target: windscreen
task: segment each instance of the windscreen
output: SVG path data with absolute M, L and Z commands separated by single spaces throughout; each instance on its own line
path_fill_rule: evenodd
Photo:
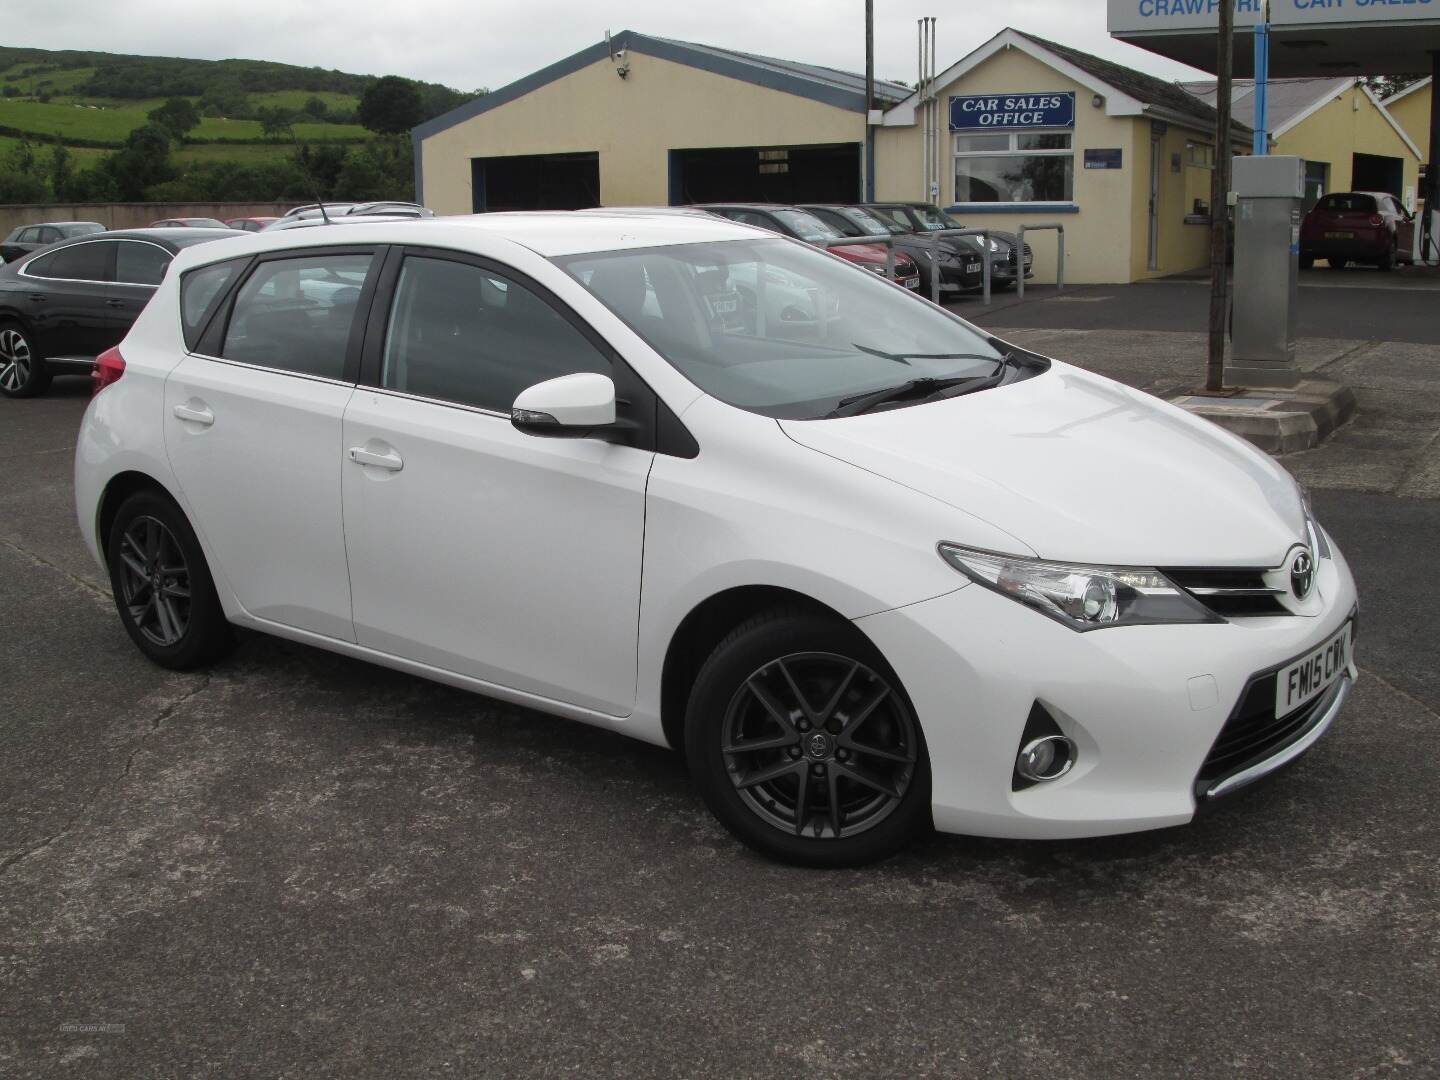
M 985 378 L 1000 367 L 1005 347 L 970 325 L 874 274 L 796 243 L 776 238 L 679 245 L 572 256 L 555 260 L 697 386 L 729 404 L 768 416 L 810 420 L 830 415 L 848 399 L 916 380 Z

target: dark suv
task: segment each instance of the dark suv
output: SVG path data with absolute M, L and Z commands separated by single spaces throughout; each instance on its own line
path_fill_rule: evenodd
M 890 235 L 897 252 L 903 252 L 912 258 L 918 267 L 920 295 L 932 297 L 932 244 L 929 240 L 864 207 L 839 204 L 807 204 L 802 207 L 846 236 Z M 939 245 L 940 273 L 940 293 L 942 297 L 980 288 L 984 282 L 979 237 L 953 237 Z
M 951 217 L 933 203 L 897 201 L 860 204 L 911 232 L 920 234 L 943 229 L 959 229 L 967 227 Z M 1016 234 L 993 230 L 989 234 L 992 263 L 992 287 L 998 289 L 1013 287 L 1020 271 L 1017 255 L 1020 243 Z M 1033 252 L 1027 243 L 1023 253 L 1023 271 L 1026 278 L 1032 277 Z
M 97 222 L 70 221 L 22 225 L 13 230 L 0 245 L 0 257 L 6 262 L 12 262 L 41 248 L 63 240 L 105 231 L 105 226 Z

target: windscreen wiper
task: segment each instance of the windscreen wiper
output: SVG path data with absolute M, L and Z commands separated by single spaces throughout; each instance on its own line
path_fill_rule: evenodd
M 898 385 L 839 400 L 835 409 L 824 415 L 827 419 L 857 415 L 868 411 L 879 405 L 914 399 L 921 400 L 930 398 L 956 387 L 965 387 L 950 396 L 959 396 L 996 385 L 1003 380 L 1006 368 L 1014 361 L 1013 354 L 1007 353 L 997 360 L 996 368 L 990 374 L 978 376 L 919 377 Z M 924 358 L 959 358 L 996 360 L 996 357 L 965 354 L 931 355 Z M 909 354 L 920 357 L 925 354 Z
M 955 353 L 941 353 L 935 354 L 913 353 L 904 354 L 888 352 L 852 342 L 850 346 L 859 351 L 885 359 L 908 365 L 911 359 L 921 359 L 992 360 L 997 359 L 991 354 Z

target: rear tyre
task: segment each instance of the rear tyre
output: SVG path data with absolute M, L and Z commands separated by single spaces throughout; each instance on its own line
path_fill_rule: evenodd
M 1394 242 L 1393 241 L 1386 252 L 1378 262 L 1376 267 L 1382 272 L 1389 272 L 1394 269 L 1396 262 L 1396 251 Z
M 818 867 L 854 866 L 892 856 L 930 822 L 930 775 L 928 759 L 918 722 L 896 677 L 877 650 L 850 624 L 800 609 L 778 609 L 756 617 L 736 628 L 718 645 L 695 679 L 686 715 L 685 746 L 690 773 L 710 809 L 738 839 L 761 853 L 787 862 Z
M 128 634 L 145 657 L 162 666 L 177 670 L 192 670 L 222 657 L 234 644 L 233 634 L 226 619 L 198 541 L 183 513 L 166 495 L 147 490 L 130 496 L 119 508 L 106 542 L 106 555 L 117 611 Z
M 1331 256 L 1327 260 L 1329 267 L 1334 270 L 1343 270 L 1346 266 L 1348 262 L 1347 258 Z
M 43 393 L 51 383 L 51 375 L 27 331 L 16 322 L 0 323 L 0 395 L 13 398 L 33 397 Z

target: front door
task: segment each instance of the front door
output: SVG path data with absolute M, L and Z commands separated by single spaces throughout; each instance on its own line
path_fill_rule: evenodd
M 344 516 L 357 641 L 362 645 L 498 685 L 618 716 L 627 714 L 634 704 L 645 486 L 654 453 L 598 440 L 535 437 L 513 428 L 508 413 L 517 393 L 531 384 L 579 371 L 613 372 L 610 358 L 543 290 L 492 264 L 466 256 L 431 252 L 406 254 L 395 282 L 385 330 L 376 345 L 375 387 L 358 389 L 344 415 Z
M 1147 268 L 1152 271 L 1158 270 L 1158 207 L 1162 161 L 1162 144 L 1160 136 L 1153 133 L 1150 151 L 1150 162 L 1148 215 Z
M 107 330 L 115 320 L 115 310 L 109 305 L 116 243 L 112 242 L 89 241 L 66 246 L 27 262 L 22 272 L 34 281 L 40 291 L 27 292 L 27 304 L 42 356 L 48 358 L 93 358 L 114 342 L 109 340 Z
M 341 417 L 353 391 L 364 320 L 356 317 L 368 272 L 377 257 L 371 252 L 301 251 L 296 255 L 261 260 L 239 287 L 215 356 L 187 355 L 166 380 L 163 420 L 167 451 L 194 526 L 210 546 L 218 576 L 250 615 L 276 624 L 353 642 L 341 509 Z M 186 290 L 206 286 L 196 270 L 182 282 L 182 308 Z

